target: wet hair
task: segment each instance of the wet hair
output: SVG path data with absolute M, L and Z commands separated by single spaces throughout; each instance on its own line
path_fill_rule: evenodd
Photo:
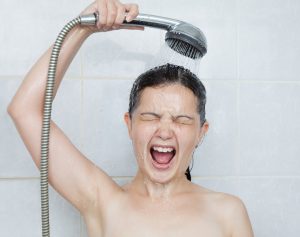
M 197 107 L 197 111 L 200 116 L 201 127 L 206 121 L 205 116 L 206 91 L 204 86 L 198 77 L 190 71 L 181 66 L 170 64 L 166 64 L 151 69 L 141 74 L 135 81 L 132 87 L 129 100 L 129 114 L 131 119 L 133 113 L 138 106 L 140 102 L 141 96 L 144 89 L 148 87 L 153 87 L 164 86 L 174 84 L 178 84 L 183 86 L 191 90 L 196 97 L 198 102 Z M 191 180 L 190 168 L 188 167 L 185 174 L 188 180 L 192 181 Z

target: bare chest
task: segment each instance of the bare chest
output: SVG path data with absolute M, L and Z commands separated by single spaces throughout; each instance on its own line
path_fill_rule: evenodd
M 222 231 L 216 223 L 211 222 L 208 220 L 199 220 L 197 221 L 188 219 L 184 220 L 180 217 L 175 216 L 169 219 L 166 219 L 155 216 L 143 219 L 139 218 L 135 218 L 127 216 L 123 216 L 123 217 L 116 221 L 114 226 L 110 225 L 106 230 L 104 237 L 121 237 L 119 236 L 128 237 L 187 237 L 185 236 L 194 237 L 221 237 L 225 235 L 222 232 Z
M 133 208 L 129 206 L 125 206 L 114 209 L 113 207 L 109 213 L 110 214 L 105 215 L 102 221 L 101 231 L 97 231 L 97 225 L 89 225 L 89 233 L 95 233 L 90 235 L 90 237 L 171 237 L 187 237 L 185 236 L 194 237 L 222 237 L 226 235 L 219 220 L 212 215 L 207 213 L 201 212 L 201 210 L 194 209 L 188 208 L 190 207 L 176 209 L 176 207 L 167 205 L 157 206 L 137 207 Z

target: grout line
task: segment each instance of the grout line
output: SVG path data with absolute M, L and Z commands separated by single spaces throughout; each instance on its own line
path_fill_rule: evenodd
M 243 83 L 249 83 L 258 84 L 256 83 L 262 84 L 266 83 L 271 84 L 300 84 L 300 81 L 286 80 L 287 81 L 277 80 L 278 81 L 272 80 L 274 81 L 270 80 L 249 80 L 239 79 L 238 82 Z
M 21 75 L 17 76 L 19 75 L 8 75 L 10 76 L 1 75 L 0 78 L 0 80 L 21 80 L 21 79 L 25 77 Z
M 300 177 L 299 175 L 291 176 L 293 175 L 289 175 L 283 176 L 285 175 L 280 176 L 262 175 L 234 175 L 232 176 L 192 176 L 193 180 L 194 178 L 197 179 L 249 179 L 266 178 L 284 179 L 291 179 L 291 178 L 295 179 L 299 179 Z
M 39 177 L 27 177 L 23 176 L 25 177 L 0 177 L 0 181 L 11 180 L 11 181 L 14 180 L 38 180 L 41 178 Z
M 244 179 L 245 178 L 254 178 L 252 179 L 259 178 L 279 178 L 283 179 L 288 178 L 300 178 L 300 175 L 283 175 L 279 176 L 273 175 L 220 175 L 204 176 L 200 176 L 196 175 L 198 176 L 192 176 L 192 178 L 201 179 L 225 179 L 240 178 Z M 116 179 L 131 179 L 135 176 L 111 176 L 111 178 Z
M 239 195 L 240 193 L 241 188 L 240 182 L 243 176 L 241 176 L 241 121 L 240 104 L 241 106 L 240 99 L 241 99 L 240 88 L 241 82 L 245 83 L 245 81 L 241 81 L 240 70 L 240 9 L 239 0 L 236 0 L 236 23 L 237 21 L 236 30 L 236 61 L 236 70 L 237 88 L 237 112 L 236 110 L 237 116 L 237 158 L 236 162 L 237 174 L 239 175 L 237 187 L 238 191 L 237 191 Z
M 84 121 L 83 106 L 84 90 L 84 86 L 83 69 L 83 55 L 81 50 L 80 53 L 80 87 L 80 121 L 80 150 L 83 150 L 84 142 L 83 143 L 84 135 L 84 124 L 83 119 Z
M 263 178 L 270 179 L 268 178 L 279 179 L 300 179 L 300 175 L 294 175 L 296 176 L 290 175 L 283 175 L 279 176 L 273 175 L 275 176 L 269 175 L 235 175 L 229 176 L 192 176 L 192 181 L 193 179 L 204 180 L 217 180 L 224 179 L 222 180 L 231 179 L 259 179 Z M 35 180 L 37 181 L 41 178 L 39 177 L 0 177 L 0 182 L 3 181 L 16 181 Z M 132 176 L 111 176 L 111 178 L 115 179 L 124 180 L 131 179 L 134 177 Z
M 266 83 L 273 84 L 300 84 L 300 81 L 288 80 L 283 81 L 279 80 L 276 81 L 272 80 L 262 80 L 258 79 L 254 80 L 235 79 L 231 79 L 223 78 L 219 79 L 205 78 L 201 78 L 200 76 L 200 78 L 202 82 L 211 83 L 218 83 L 231 82 L 250 83 L 254 83 L 252 84 L 258 83 L 262 84 Z M 136 79 L 132 77 L 85 77 L 86 80 L 100 80 L 98 81 L 105 80 L 111 80 L 118 81 L 116 80 L 127 81 L 132 81 L 132 82 Z
M 242 84 L 245 83 L 251 83 L 255 84 L 259 83 L 262 84 L 266 83 L 273 84 L 300 84 L 300 79 L 299 81 L 295 80 L 275 80 L 255 79 L 251 79 L 253 80 L 247 79 L 238 79 L 220 78 L 216 79 L 212 78 L 201 78 L 200 76 L 200 78 L 202 82 L 211 83 L 238 82 Z M 84 77 L 83 74 L 83 69 L 81 64 L 81 75 L 79 76 L 67 76 L 63 79 L 66 80 L 83 80 L 81 79 L 88 80 L 100 80 L 98 81 L 105 80 L 112 80 L 116 81 L 118 80 L 125 81 L 127 80 L 132 82 L 136 79 L 133 77 L 105 77 L 101 76 L 97 77 Z M 0 76 L 0 80 L 19 80 L 23 78 L 22 76 L 10 76 L 4 77 L 6 76 Z
M 237 106 L 236 110 L 237 116 L 237 151 L 236 164 L 236 171 L 239 177 L 238 180 L 237 189 L 238 187 L 238 194 L 240 194 L 240 181 L 243 176 L 241 176 L 241 125 L 240 100 L 240 84 L 238 81 L 237 86 Z M 239 77 L 239 70 L 238 72 L 238 79 Z
M 296 178 L 296 179 L 300 178 L 300 175 L 220 175 L 204 176 L 194 175 L 196 176 L 192 176 L 192 178 L 201 179 L 222 179 L 241 178 L 283 178 L 281 179 L 290 178 Z M 0 177 L 0 181 L 7 180 L 38 180 L 41 178 L 39 177 L 30 176 L 32 177 L 19 176 L 21 177 Z M 110 176 L 111 178 L 116 179 L 131 179 L 135 177 L 133 176 Z
M 90 77 L 88 76 L 84 77 L 86 76 L 82 76 L 84 79 L 89 80 L 101 80 L 99 81 L 104 80 L 127 80 L 134 81 L 135 77 L 123 77 L 115 76 L 117 77 L 107 76 L 98 76 L 100 77 L 90 76 Z

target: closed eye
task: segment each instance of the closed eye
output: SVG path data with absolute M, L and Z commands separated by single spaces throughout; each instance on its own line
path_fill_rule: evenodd
M 191 125 L 193 123 L 194 119 L 192 117 L 186 116 L 178 116 L 174 119 L 174 123 L 175 122 L 179 124 L 187 125 Z
M 146 121 L 152 121 L 160 119 L 160 116 L 154 113 L 141 113 L 140 116 L 141 120 Z

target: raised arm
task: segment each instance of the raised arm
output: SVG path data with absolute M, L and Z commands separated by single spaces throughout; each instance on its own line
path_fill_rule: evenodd
M 121 191 L 114 181 L 99 168 L 94 165 L 80 153 L 66 136 L 52 120 L 51 122 L 50 142 L 49 151 L 49 182 L 56 190 L 84 214 L 88 210 L 93 208 L 92 205 L 101 205 L 108 201 L 111 195 Z M 50 47 L 40 58 L 31 69 L 28 73 L 8 107 L 8 112 L 13 120 L 18 131 L 26 147 L 30 153 L 38 168 L 40 164 L 41 128 L 42 124 L 44 94 L 46 83 L 48 66 L 52 47 Z M 136 5 L 130 4 L 124 5 L 115 0 L 100 0 L 91 4 L 82 14 L 86 14 L 98 11 L 104 13 L 100 18 L 100 22 L 97 27 L 92 27 L 76 26 L 66 37 L 59 56 L 54 91 L 54 97 L 68 67 L 82 44 L 87 38 L 91 34 L 96 31 L 104 31 L 118 28 L 125 17 L 125 11 L 129 11 L 127 20 L 133 19 L 138 13 Z

